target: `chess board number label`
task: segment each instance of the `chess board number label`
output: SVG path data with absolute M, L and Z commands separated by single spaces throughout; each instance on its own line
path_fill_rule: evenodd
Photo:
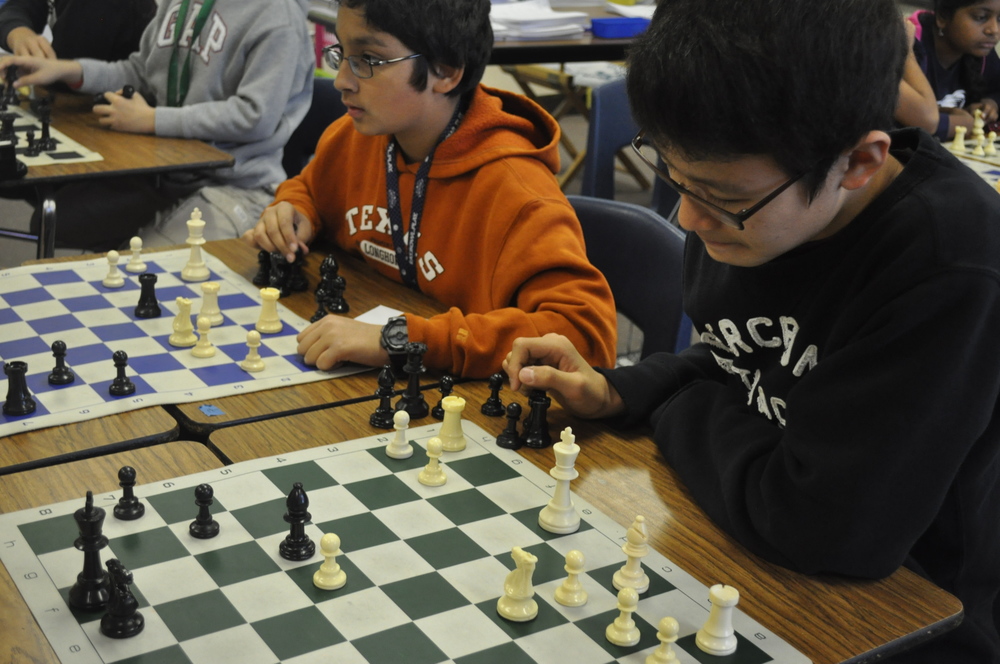
M 170 488 L 174 486 L 175 486 L 175 482 L 168 481 L 161 484 L 165 488 Z
M 49 508 L 43 508 L 39 510 L 39 514 L 44 516 L 52 513 L 52 510 Z
M 339 448 L 335 446 L 331 446 L 333 447 L 328 447 L 327 450 L 329 452 L 338 452 L 339 450 Z
M 68 648 L 71 653 L 77 653 L 81 652 L 82 648 L 78 645 L 74 644 L 75 645 L 72 645 Z
M 673 568 L 669 566 L 665 565 L 661 567 L 662 571 L 668 574 L 673 573 Z
M 222 468 L 224 469 L 220 469 L 219 473 L 222 475 L 227 475 L 232 473 L 232 469 L 228 468 Z
M 759 632 L 758 632 L 754 634 L 755 638 L 762 641 L 767 639 L 766 635 L 763 634 Z
M 144 398 L 142 397 L 136 397 L 131 400 L 132 403 L 140 403 L 144 402 Z
M 38 576 L 37 572 L 30 572 L 23 575 L 26 580 L 33 580 L 37 578 L 38 578 Z

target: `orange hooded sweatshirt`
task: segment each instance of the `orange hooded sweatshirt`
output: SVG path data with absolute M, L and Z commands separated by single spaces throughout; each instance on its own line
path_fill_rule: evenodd
M 588 262 L 578 219 L 557 185 L 559 125 L 541 107 L 523 96 L 479 86 L 456 132 L 438 146 L 432 162 L 417 247 L 417 277 L 420 290 L 450 307 L 449 312 L 427 319 L 407 313 L 409 340 L 427 343 L 426 366 L 470 377 L 484 377 L 499 369 L 515 338 L 556 332 L 567 336 L 593 366 L 612 367 L 616 350 L 616 315 L 611 291 L 602 274 Z M 361 257 L 387 277 L 401 283 L 389 228 L 384 160 L 389 136 L 365 136 L 354 130 L 350 117 L 342 117 L 328 128 L 319 141 L 315 157 L 298 176 L 280 185 L 275 201 L 288 201 L 311 220 L 319 236 Z M 409 164 L 397 156 L 402 217 L 407 228 L 418 163 Z

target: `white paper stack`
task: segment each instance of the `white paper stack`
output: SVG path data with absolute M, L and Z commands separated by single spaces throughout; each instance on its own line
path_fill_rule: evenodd
M 590 26 L 590 16 L 583 12 L 561 11 L 552 10 L 548 0 L 526 0 L 519 2 L 492 4 L 490 17 L 495 39 L 561 39 L 581 37 Z
M 655 4 L 628 5 L 624 5 L 612 2 L 607 2 L 605 6 L 607 11 L 627 17 L 638 18 L 646 18 L 651 19 L 656 8 Z

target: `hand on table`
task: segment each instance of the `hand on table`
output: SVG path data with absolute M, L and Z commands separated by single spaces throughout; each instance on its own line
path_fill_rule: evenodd
M 624 404 L 616 391 L 604 377 L 590 366 L 567 338 L 561 335 L 551 333 L 541 337 L 516 339 L 502 366 L 508 375 L 512 389 L 542 389 L 547 391 L 567 410 L 578 417 L 589 418 L 609 417 L 624 411 Z
M 8 34 L 7 46 L 9 51 L 15 55 L 36 57 L 46 59 L 57 59 L 56 54 L 49 41 L 29 28 L 24 26 L 12 29 Z
M 93 112 L 98 115 L 100 124 L 113 130 L 132 133 L 149 134 L 155 133 L 155 109 L 149 105 L 141 94 L 135 94 L 130 98 L 126 98 L 120 90 L 116 92 L 107 92 L 103 94 L 109 103 L 94 105 Z
M 39 57 L 15 55 L 11 56 L 0 57 L 0 72 L 13 65 L 18 68 L 18 78 L 14 83 L 15 87 L 31 85 L 48 85 L 58 82 L 63 82 L 71 86 L 77 86 L 82 82 L 83 72 L 81 65 L 73 60 L 50 59 Z
M 288 202 L 281 201 L 265 209 L 255 227 L 243 234 L 242 239 L 251 245 L 268 251 L 282 253 L 289 262 L 294 262 L 297 249 L 301 248 L 304 256 L 309 253 L 308 244 L 314 237 L 313 226 L 307 217 Z
M 390 362 L 388 354 L 380 345 L 382 327 L 335 315 L 328 315 L 300 332 L 296 339 L 299 343 L 297 350 L 303 357 L 306 364 L 313 365 L 322 370 L 328 370 L 346 361 L 350 361 L 369 366 L 381 366 Z

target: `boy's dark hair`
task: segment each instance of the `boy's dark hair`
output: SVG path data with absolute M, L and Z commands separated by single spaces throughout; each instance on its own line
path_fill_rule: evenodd
M 628 58 L 627 89 L 635 120 L 659 147 L 678 151 L 690 160 L 725 159 L 746 155 L 770 155 L 789 176 L 805 172 L 804 181 L 812 197 L 819 190 L 836 158 L 872 129 L 891 129 L 907 47 L 902 19 L 893 0 L 660 0 L 649 29 L 631 47 Z
M 960 57 L 959 82 L 966 94 L 965 105 L 981 101 L 986 92 L 986 83 L 982 72 L 983 58 L 979 58 L 969 54 L 964 54 Z M 935 0 L 933 14 L 927 13 L 920 14 L 919 19 L 924 30 L 932 30 L 933 39 L 939 39 L 935 17 L 940 17 L 946 21 L 952 21 L 957 10 L 977 3 L 982 0 Z
M 489 19 L 491 0 L 339 0 L 339 5 L 363 11 L 368 24 L 374 28 L 392 35 L 415 53 L 421 53 L 424 57 L 415 59 L 413 73 L 409 83 L 417 90 L 423 90 L 427 87 L 429 67 L 435 69 L 441 65 L 465 69 L 460 84 L 447 94 L 453 96 L 465 95 L 473 90 L 480 81 L 490 58 L 493 42 L 492 28 Z

